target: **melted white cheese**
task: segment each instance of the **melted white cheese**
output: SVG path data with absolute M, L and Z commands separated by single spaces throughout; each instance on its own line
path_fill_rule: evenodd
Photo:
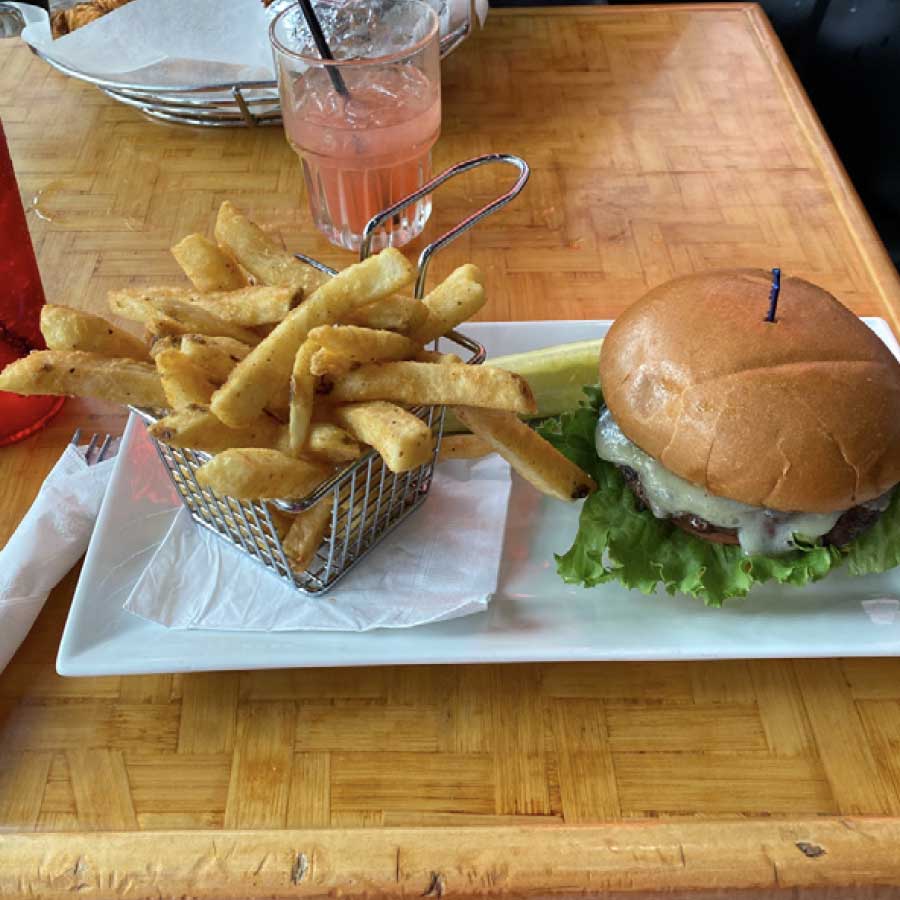
M 613 463 L 629 467 L 638 474 L 650 509 L 657 518 L 684 515 L 697 516 L 718 527 L 736 529 L 742 551 L 748 555 L 758 554 L 775 555 L 788 552 L 795 547 L 794 534 L 811 541 L 829 532 L 843 511 L 824 514 L 802 513 L 787 513 L 749 505 L 713 495 L 669 471 L 659 462 L 644 452 L 625 436 L 608 411 L 604 410 L 599 419 L 595 438 L 598 457 Z

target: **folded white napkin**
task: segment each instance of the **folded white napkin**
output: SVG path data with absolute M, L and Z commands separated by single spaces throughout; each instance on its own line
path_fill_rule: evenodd
M 0 672 L 5 667 L 30 629 L 50 592 L 85 552 L 115 460 L 111 458 L 89 468 L 79 450 L 69 444 L 45 481 L 35 501 L 0 554 Z
M 386 627 L 410 627 L 484 611 L 497 584 L 511 482 L 508 465 L 496 456 L 473 462 L 459 461 L 438 465 L 428 500 L 360 563 L 358 567 L 323 597 L 305 597 L 213 534 L 194 526 L 186 509 L 177 513 L 167 534 L 125 602 L 126 610 L 168 627 L 181 628 L 273 631 L 298 630 L 330 630 L 361 631 Z

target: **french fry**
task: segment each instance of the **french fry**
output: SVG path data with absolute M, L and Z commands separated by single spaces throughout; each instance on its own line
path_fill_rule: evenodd
M 253 447 L 275 448 L 287 444 L 287 428 L 268 415 L 264 415 L 250 425 L 237 429 L 229 428 L 214 416 L 206 406 L 190 406 L 170 413 L 149 427 L 148 431 L 154 438 L 172 446 L 216 453 L 232 448 Z
M 337 321 L 353 308 L 394 293 L 413 278 L 413 268 L 398 250 L 390 248 L 374 256 L 347 268 L 325 283 L 308 299 L 294 310 L 244 359 L 234 369 L 226 382 L 213 396 L 212 411 L 226 423 L 236 427 L 255 418 L 286 385 L 291 375 L 296 354 L 312 328 Z
M 306 443 L 312 416 L 315 390 L 315 379 L 310 370 L 311 357 L 319 349 L 318 344 L 309 336 L 297 352 L 291 377 L 290 388 L 289 430 L 292 455 L 299 454 Z
M 219 244 L 226 248 L 242 267 L 262 284 L 285 287 L 300 299 L 312 294 L 328 277 L 314 268 L 301 262 L 277 245 L 254 223 L 248 219 L 227 200 L 221 205 L 215 226 L 215 237 Z
M 363 306 L 341 319 L 343 323 L 376 329 L 385 330 L 406 335 L 420 327 L 427 320 L 428 310 L 420 300 L 397 294 L 388 297 Z
M 116 291 L 110 291 L 107 297 L 107 303 L 110 310 L 124 319 L 141 323 L 147 326 L 152 321 L 162 316 L 161 312 L 147 299 L 141 296 L 139 291 L 131 289 Z
M 80 351 L 45 350 L 32 352 L 26 357 L 10 364 L 0 372 L 0 390 L 26 395 L 61 395 L 90 397 L 121 404 L 155 408 L 164 408 L 167 402 L 158 373 L 152 364 L 124 358 L 110 358 L 99 354 Z
M 282 547 L 294 571 L 302 572 L 308 569 L 324 539 L 332 520 L 332 503 L 330 497 L 326 497 L 313 507 L 298 514 L 282 542 Z
M 460 435 L 449 435 L 442 438 L 439 450 L 439 461 L 455 459 L 473 459 L 480 458 L 494 452 L 494 448 L 482 438 L 476 435 L 464 434 Z
M 108 301 L 111 310 L 124 318 L 144 323 L 147 330 L 158 336 L 180 335 L 192 333 L 229 337 L 251 345 L 257 344 L 261 338 L 252 331 L 239 325 L 228 322 L 203 308 L 172 295 L 163 293 L 164 289 L 125 289 L 109 292 Z
M 454 411 L 459 420 L 509 462 L 512 468 L 541 492 L 565 501 L 582 499 L 595 490 L 597 486 L 593 479 L 548 442 L 510 412 L 458 407 Z
M 414 357 L 415 361 L 439 364 L 445 365 L 448 364 L 462 364 L 462 360 L 458 355 L 428 350 L 419 350 Z
M 180 336 L 186 333 L 208 333 L 212 336 L 226 336 L 246 343 L 259 342 L 260 336 L 240 326 L 235 326 L 217 319 L 216 323 L 208 322 L 204 324 L 200 318 L 194 315 L 180 316 L 172 316 L 165 313 L 161 313 L 150 318 L 146 323 L 146 330 L 155 337 Z M 197 310 L 207 316 L 205 311 Z
M 250 346 L 234 339 L 223 337 L 209 337 L 204 335 L 186 334 L 180 338 L 179 349 L 188 357 L 207 373 L 207 377 L 217 386 L 225 382 L 233 369 L 251 350 Z
M 203 465 L 195 472 L 198 483 L 222 495 L 227 495 L 240 499 L 303 498 L 332 473 L 329 466 L 304 460 L 293 459 L 273 449 L 246 448 L 225 450 Z
M 310 332 L 310 338 L 316 340 L 322 347 L 312 356 L 310 369 L 313 375 L 334 377 L 348 372 L 357 365 L 378 360 L 400 360 L 408 358 L 417 352 L 417 346 L 407 338 L 393 332 L 350 325 L 330 325 L 317 327 Z
M 181 339 L 177 336 L 168 336 L 154 339 L 150 347 L 149 353 L 151 358 L 155 360 L 156 356 L 167 350 L 179 350 L 181 346 Z
M 318 422 L 313 422 L 310 428 L 305 451 L 313 455 L 335 463 L 351 461 L 358 458 L 361 454 L 361 447 L 346 430 L 330 423 Z
M 310 339 L 315 340 L 322 348 L 349 359 L 355 363 L 366 363 L 382 360 L 398 361 L 412 357 L 419 349 L 416 343 L 401 335 L 385 330 L 373 329 L 350 325 L 325 325 L 312 329 L 309 335 Z
M 187 291 L 177 293 L 169 292 L 167 297 L 180 300 L 202 308 L 228 322 L 250 328 L 278 324 L 296 304 L 290 290 L 282 287 L 262 286 L 251 286 L 232 291 L 203 294 Z
M 390 400 L 407 405 L 466 405 L 528 413 L 536 408 L 535 400 L 526 381 L 513 373 L 484 366 L 444 365 L 423 362 L 406 361 L 402 362 L 381 362 L 364 365 L 334 380 L 329 399 L 335 402 L 375 400 Z
M 279 385 L 275 394 L 266 405 L 265 411 L 276 416 L 281 421 L 285 423 L 289 422 L 290 414 L 290 384 L 289 381 Z
M 315 376 L 328 376 L 332 377 L 345 374 L 354 368 L 354 362 L 349 358 L 326 348 L 319 348 L 312 356 L 310 362 L 310 373 Z
M 332 411 L 335 420 L 349 431 L 353 437 L 377 450 L 383 458 L 386 466 L 393 472 L 400 473 L 416 468 L 429 460 L 434 450 L 434 436 L 427 424 L 411 413 L 394 404 L 385 402 L 369 402 L 336 407 Z
M 199 234 L 192 234 L 187 236 L 171 248 L 172 253 L 181 268 L 197 290 L 202 292 L 231 291 L 245 287 L 248 282 L 233 259 L 210 240 Z
M 208 405 L 216 386 L 209 380 L 204 370 L 178 350 L 165 350 L 155 356 L 155 362 L 170 409 L 176 410 L 193 405 Z
M 48 349 L 61 351 L 72 350 L 96 353 L 110 357 L 125 357 L 146 362 L 150 357 L 147 345 L 137 338 L 121 330 L 102 318 L 72 308 L 48 304 L 41 309 L 40 328 Z
M 480 272 L 476 266 L 467 264 L 458 268 L 422 300 L 423 306 L 428 310 L 425 322 L 419 326 L 410 334 L 410 338 L 421 345 L 428 343 L 445 334 L 477 313 L 484 305 L 486 300 Z
M 267 504 L 267 511 L 280 541 L 283 543 L 293 523 L 295 516 L 287 513 L 272 504 Z

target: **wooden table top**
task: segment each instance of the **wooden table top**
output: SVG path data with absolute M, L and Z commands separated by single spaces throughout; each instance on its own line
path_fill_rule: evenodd
M 900 807 L 900 659 L 575 664 L 347 669 L 63 679 L 53 671 L 58 642 L 78 573 L 77 567 L 53 593 L 36 626 L 0 680 L 0 831 L 0 894 L 66 895 L 80 884 L 124 895 L 217 896 L 240 887 L 241 896 L 369 892 L 437 896 L 448 893 L 725 887 L 759 890 L 900 879 L 899 826 Z M 494 11 L 483 29 L 444 63 L 444 120 L 436 167 L 489 150 L 520 153 L 534 172 L 520 200 L 454 245 L 435 265 L 434 277 L 467 259 L 484 269 L 489 299 L 484 319 L 612 318 L 652 285 L 679 274 L 722 265 L 778 266 L 829 288 L 860 314 L 883 315 L 900 326 L 900 284 L 762 12 L 752 5 Z M 221 200 L 232 198 L 288 246 L 341 266 L 351 259 L 311 233 L 299 165 L 279 129 L 203 130 L 161 125 L 52 70 L 15 41 L 0 43 L 0 110 L 24 193 L 48 298 L 100 312 L 109 288 L 179 279 L 169 246 L 189 231 L 209 231 Z M 74 427 L 117 432 L 125 420 L 120 409 L 73 399 L 45 432 L 0 452 L 0 544 L 12 532 Z M 440 192 L 428 234 L 436 234 L 509 182 L 507 171 L 481 172 Z M 36 838 L 24 832 L 69 832 Z

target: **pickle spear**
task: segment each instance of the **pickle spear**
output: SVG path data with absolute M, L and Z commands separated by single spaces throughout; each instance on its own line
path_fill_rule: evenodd
M 574 409 L 584 397 L 583 387 L 598 384 L 598 359 L 603 339 L 594 339 L 542 348 L 527 352 L 488 359 L 485 364 L 517 373 L 528 381 L 537 402 L 538 410 L 536 415 L 527 417 L 536 419 L 549 417 Z M 446 414 L 444 430 L 449 433 L 466 430 L 448 409 Z

